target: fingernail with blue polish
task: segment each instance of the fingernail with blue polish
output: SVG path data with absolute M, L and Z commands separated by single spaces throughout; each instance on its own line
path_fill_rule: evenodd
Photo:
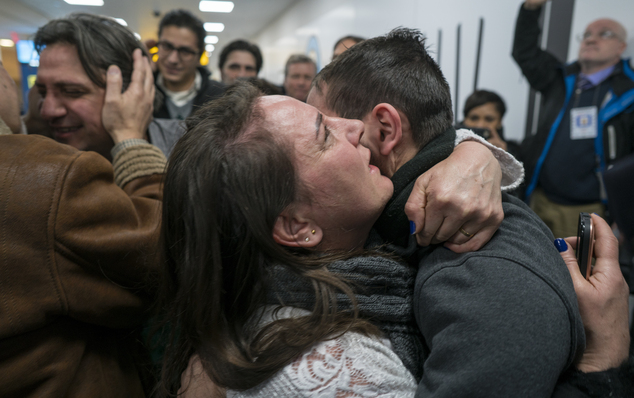
M 566 251 L 568 248 L 567 244 L 564 239 L 559 238 L 554 241 L 554 244 L 557 249 L 560 253 Z
M 416 226 L 414 222 L 413 221 L 409 221 L 410 229 L 410 235 L 413 235 L 414 234 L 416 230 Z

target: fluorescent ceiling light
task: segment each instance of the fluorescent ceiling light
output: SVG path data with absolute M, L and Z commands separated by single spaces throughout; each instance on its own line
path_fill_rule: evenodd
M 105 1 L 101 0 L 63 0 L 67 3 L 73 5 L 77 5 L 96 6 L 103 6 Z
M 114 18 L 116 22 L 117 21 L 120 24 L 124 26 L 128 26 L 127 22 L 123 19 L 121 18 Z
M 199 7 L 200 11 L 207 12 L 213 12 L 230 13 L 234 7 L 234 3 L 231 1 L 216 1 L 200 0 Z
M 208 44 L 214 44 L 218 43 L 218 37 L 213 35 L 209 35 L 211 36 L 206 36 L 204 41 Z
M 206 51 L 209 52 L 213 52 L 215 50 L 215 46 L 212 44 L 207 44 L 205 47 Z
M 0 46 L 5 47 L 13 47 L 14 45 L 14 44 L 13 40 L 9 39 L 0 39 Z
M 207 22 L 209 23 L 204 23 L 204 29 L 208 32 L 223 32 L 225 27 L 223 23 L 215 23 Z

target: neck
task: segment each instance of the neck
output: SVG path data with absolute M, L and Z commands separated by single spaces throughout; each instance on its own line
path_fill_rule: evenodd
M 587 61 L 585 62 L 580 61 L 581 73 L 588 75 L 595 73 L 613 66 L 617 64 L 620 61 L 618 60 L 614 61 L 600 63 Z
M 330 251 L 348 251 L 363 248 L 371 229 L 371 225 L 366 227 L 357 227 L 347 230 L 340 229 L 335 230 L 334 228 L 328 229 L 324 229 L 324 238 L 320 244 L 316 246 L 316 249 L 323 252 Z
M 182 81 L 177 82 L 173 82 L 166 80 L 168 79 L 163 79 L 163 84 L 166 89 L 175 92 L 179 92 L 189 90 L 193 84 L 195 80 L 196 74 L 194 73 L 188 78 Z
M 381 169 L 382 173 L 390 179 L 396 171 L 416 156 L 419 151 L 415 143 L 410 139 L 406 139 L 406 135 L 403 133 L 403 140 L 394 149 L 386 160 L 386 164 Z M 410 133 L 407 137 L 411 137 Z

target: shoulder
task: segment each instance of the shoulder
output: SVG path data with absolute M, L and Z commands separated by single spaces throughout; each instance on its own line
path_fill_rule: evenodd
M 317 343 L 307 351 L 266 382 L 252 389 L 242 392 L 229 392 L 228 397 L 265 397 L 278 395 L 303 397 L 314 396 L 340 396 L 345 395 L 371 397 L 402 397 L 413 396 L 416 388 L 415 380 L 385 341 L 351 332 L 333 339 Z
M 211 73 L 207 69 L 203 67 L 199 67 L 198 70 L 201 75 L 202 79 L 202 84 L 200 92 L 198 93 L 198 97 L 203 96 L 205 97 L 203 103 L 210 100 L 215 99 L 219 97 L 225 92 L 226 86 L 221 82 L 211 79 Z
M 415 303 L 422 296 L 429 294 L 431 286 L 451 286 L 456 281 L 477 285 L 479 290 L 494 292 L 499 297 L 506 295 L 520 296 L 523 292 L 537 295 L 538 291 L 559 298 L 571 312 L 576 308 L 576 297 L 568 269 L 553 244 L 554 237 L 543 222 L 520 200 L 504 193 L 503 204 L 505 218 L 500 227 L 491 240 L 483 248 L 476 252 L 457 254 L 443 248 L 433 250 L 420 262 L 415 289 Z
M 149 141 L 158 148 L 168 157 L 176 143 L 185 132 L 184 122 L 176 119 L 156 118 L 148 125 L 148 131 Z

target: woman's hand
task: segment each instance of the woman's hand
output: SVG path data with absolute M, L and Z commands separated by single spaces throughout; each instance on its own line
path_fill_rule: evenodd
M 607 223 L 594 213 L 592 217 L 595 233 L 594 255 L 596 262 L 589 280 L 586 280 L 580 271 L 572 249 L 576 249 L 576 237 L 565 238 L 567 245 L 560 239 L 554 241 L 571 274 L 578 301 L 580 311 L 586 333 L 586 350 L 577 367 L 582 372 L 593 372 L 602 371 L 621 365 L 628 357 L 630 341 L 628 315 L 628 306 L 629 288 L 621 272 L 618 260 L 618 242 Z
M 437 164 L 417 179 L 413 190 L 405 207 L 405 212 L 410 220 L 414 222 L 416 227 L 415 231 L 418 244 L 422 246 L 444 242 L 446 247 L 457 253 L 477 250 L 489 241 L 500 225 L 504 217 L 501 200 L 501 185 L 502 173 L 499 163 L 487 147 L 475 141 L 463 141 L 455 149 L 449 158 Z

